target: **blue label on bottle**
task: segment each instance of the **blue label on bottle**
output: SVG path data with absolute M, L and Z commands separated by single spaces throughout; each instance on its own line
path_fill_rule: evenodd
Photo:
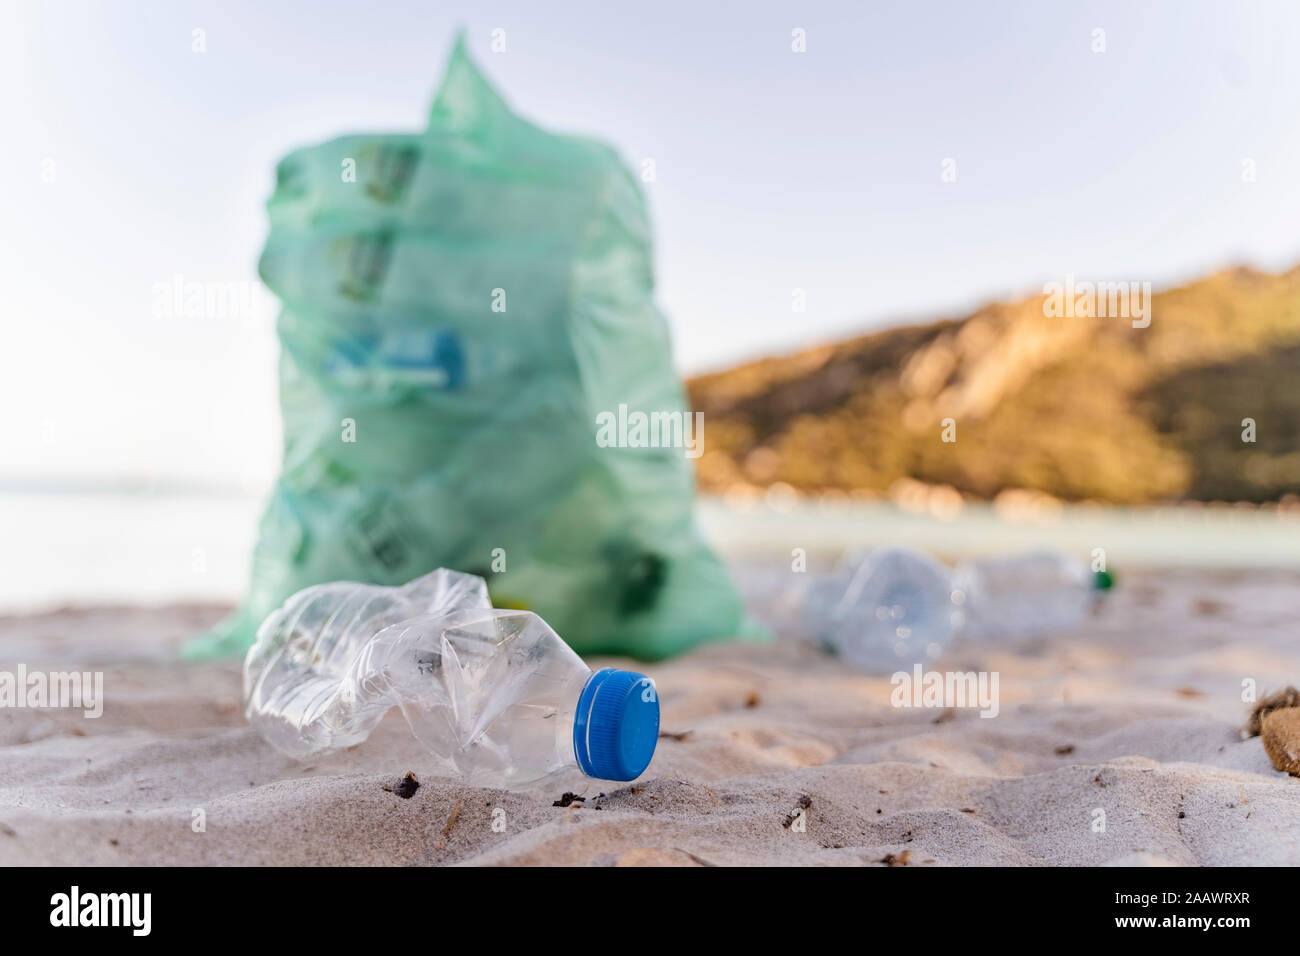
M 332 351 L 325 363 L 325 372 L 341 383 L 354 387 L 382 387 L 386 385 L 453 391 L 462 387 L 466 379 L 466 355 L 460 336 L 451 330 L 409 329 L 358 335 L 332 342 Z

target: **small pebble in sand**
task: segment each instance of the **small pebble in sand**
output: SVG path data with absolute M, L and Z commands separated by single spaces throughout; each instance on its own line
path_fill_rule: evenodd
M 1259 700 L 1252 709 L 1250 716 L 1243 732 L 1247 737 L 1261 735 L 1263 718 L 1271 712 L 1288 708 L 1295 708 L 1300 707 L 1300 691 L 1291 685 L 1281 690 L 1267 695 Z
M 1262 698 L 1251 710 L 1251 716 L 1242 729 L 1242 737 L 1264 736 L 1264 751 L 1277 769 L 1285 771 L 1293 777 L 1300 777 L 1300 691 L 1293 687 L 1286 687 Z
M 1300 708 L 1293 708 L 1271 711 L 1262 720 L 1262 740 L 1264 748 L 1275 767 L 1294 776 L 1300 776 Z
M 803 816 L 803 812 L 812 807 L 812 799 L 810 795 L 806 794 L 801 794 L 796 802 L 796 809 L 789 813 L 782 825 L 784 828 L 789 829 L 793 826 L 795 822 Z
M 1255 704 L 1247 723 L 1243 730 L 1243 737 L 1261 735 L 1264 748 L 1275 768 L 1295 776 L 1300 776 L 1300 691 L 1291 685 L 1282 690 L 1267 695 Z

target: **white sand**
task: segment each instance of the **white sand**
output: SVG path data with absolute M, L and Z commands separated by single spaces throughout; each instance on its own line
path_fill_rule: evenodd
M 424 762 L 396 713 L 359 749 L 300 765 L 273 752 L 242 721 L 238 665 L 187 666 L 159 661 L 219 609 L 69 611 L 0 620 L 0 669 L 104 669 L 106 704 L 99 720 L 60 710 L 9 710 L 0 721 L 0 863 L 121 864 L 874 864 L 890 858 L 909 864 L 1300 864 L 1300 780 L 1273 771 L 1258 739 L 1240 740 L 1242 680 L 1253 677 L 1261 692 L 1300 680 L 1300 576 L 1292 572 L 1195 572 L 1131 575 L 1102 612 L 1078 632 L 1018 647 L 956 646 L 938 669 L 993 669 L 1000 673 L 1000 716 L 890 707 L 888 679 L 862 677 L 801 646 L 717 646 L 647 669 L 661 688 L 665 731 L 687 735 L 663 740 L 649 772 L 631 788 L 579 780 L 520 795 L 468 788 L 421 773 Z M 409 769 L 424 783 L 410 800 L 384 790 Z M 588 797 L 566 808 L 551 805 L 567 787 Z M 205 832 L 191 828 L 196 808 L 205 813 Z M 1105 832 L 1093 832 L 1096 809 L 1105 811 Z M 804 821 L 786 825 L 802 802 Z

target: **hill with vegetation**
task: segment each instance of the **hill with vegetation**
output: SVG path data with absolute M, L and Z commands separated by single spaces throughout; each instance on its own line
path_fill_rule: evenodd
M 1134 504 L 1185 499 L 1268 502 L 1300 491 L 1300 266 L 1276 275 L 1239 267 L 1151 296 L 1149 327 L 1136 329 L 1127 318 L 1051 316 L 1043 297 L 986 306 L 968 317 L 886 330 L 701 376 L 687 382 L 694 409 L 704 413 L 704 453 L 697 463 L 700 488 L 713 493 L 783 483 L 803 492 L 887 493 L 900 479 L 950 486 L 968 498 L 989 499 L 1008 489 L 1026 489 L 1064 499 Z M 1254 442 L 1243 440 L 1245 418 L 1254 421 Z

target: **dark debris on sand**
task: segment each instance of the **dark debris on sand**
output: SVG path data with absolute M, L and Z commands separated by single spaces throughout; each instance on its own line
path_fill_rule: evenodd
M 381 785 L 384 790 L 391 792 L 404 799 L 409 799 L 413 796 L 420 786 L 420 782 L 413 772 L 408 771 L 403 778 L 394 785 Z

